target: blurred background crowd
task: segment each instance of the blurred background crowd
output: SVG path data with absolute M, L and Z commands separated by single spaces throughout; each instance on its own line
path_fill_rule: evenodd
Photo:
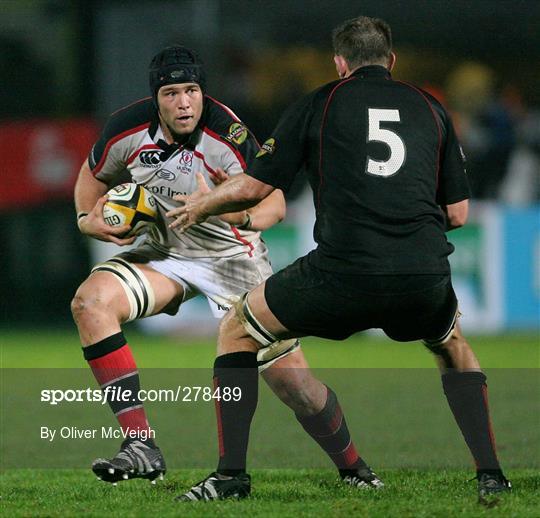
M 0 191 L 0 234 L 4 250 L 0 264 L 1 323 L 69 321 L 69 297 L 94 260 L 86 240 L 76 232 L 71 196 L 74 179 L 103 122 L 112 111 L 148 94 L 147 67 L 152 56 L 162 47 L 177 42 L 196 49 L 207 64 L 209 94 L 229 105 L 262 141 L 268 136 L 283 109 L 303 94 L 336 77 L 331 50 L 331 29 L 344 20 L 361 14 L 383 18 L 392 26 L 397 62 L 393 77 L 420 85 L 438 98 L 450 111 L 467 159 L 474 200 L 480 206 L 475 222 L 484 231 L 492 214 L 501 220 L 498 231 L 504 243 L 477 249 L 489 261 L 495 246 L 501 247 L 501 261 L 505 262 L 504 242 L 515 248 L 510 235 L 523 227 L 505 222 L 518 211 L 528 211 L 524 254 L 531 252 L 529 288 L 532 303 L 524 327 L 536 327 L 540 286 L 540 244 L 537 219 L 540 196 L 540 8 L 539 0 L 372 0 L 354 1 L 264 0 L 0 0 L 0 115 L 3 187 Z M 295 247 L 283 231 L 273 237 L 283 263 L 308 248 L 312 221 L 304 208 L 305 184 L 301 179 L 289 194 Z M 509 284 L 503 268 L 482 283 Z M 499 294 L 502 313 L 513 298 L 506 292 Z M 487 292 L 482 296 L 488 306 L 494 295 Z

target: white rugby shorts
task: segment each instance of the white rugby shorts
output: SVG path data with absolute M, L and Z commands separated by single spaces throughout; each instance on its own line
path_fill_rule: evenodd
M 260 241 L 250 254 L 242 253 L 235 257 L 183 258 L 175 254 L 167 254 L 155 248 L 149 243 L 145 242 L 133 249 L 118 255 L 128 262 L 136 264 L 145 264 L 183 286 L 184 296 L 182 303 L 200 294 L 206 297 L 215 318 L 222 318 L 234 303 L 245 293 L 257 286 L 273 273 L 268 257 L 268 252 L 264 242 Z M 258 354 L 259 372 L 263 371 L 281 358 L 299 349 L 299 341 L 286 340 L 261 349 Z
M 131 263 L 145 264 L 167 277 L 182 285 L 185 293 L 182 303 L 200 294 L 207 298 L 213 314 L 217 318 L 223 317 L 234 302 L 238 300 L 240 296 L 254 288 L 269 277 L 273 273 L 269 262 L 267 248 L 260 240 L 250 254 L 243 253 L 227 258 L 214 257 L 204 258 L 183 258 L 175 254 L 167 254 L 155 248 L 149 243 L 145 242 L 132 250 L 119 254 L 122 258 Z

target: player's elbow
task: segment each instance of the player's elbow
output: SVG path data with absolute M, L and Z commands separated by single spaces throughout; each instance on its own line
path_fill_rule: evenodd
M 286 214 L 286 209 L 284 204 L 283 207 L 280 207 L 280 211 L 276 211 L 277 224 L 278 223 L 282 222 L 285 218 Z
M 280 190 L 278 196 L 276 196 L 276 200 L 274 204 L 274 212 L 278 223 L 284 220 L 286 216 L 286 205 L 285 200 L 283 195 Z

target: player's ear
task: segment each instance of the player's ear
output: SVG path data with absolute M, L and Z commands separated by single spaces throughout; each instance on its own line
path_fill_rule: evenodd
M 334 55 L 334 61 L 338 75 L 342 80 L 346 76 L 349 71 L 347 63 L 344 57 L 339 55 Z
M 393 52 L 391 52 L 388 61 L 388 67 L 387 67 L 389 71 L 393 71 L 391 70 L 393 69 L 397 59 L 396 54 Z

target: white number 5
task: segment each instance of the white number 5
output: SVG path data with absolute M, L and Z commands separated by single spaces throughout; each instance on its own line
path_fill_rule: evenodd
M 388 177 L 397 173 L 405 161 L 406 151 L 404 143 L 398 134 L 391 130 L 380 128 L 380 122 L 400 122 L 400 114 L 398 109 L 390 109 L 368 108 L 368 142 L 373 141 L 379 141 L 384 143 L 389 146 L 390 155 L 387 161 L 381 161 L 373 160 L 368 156 L 366 167 L 367 173 L 379 176 Z

